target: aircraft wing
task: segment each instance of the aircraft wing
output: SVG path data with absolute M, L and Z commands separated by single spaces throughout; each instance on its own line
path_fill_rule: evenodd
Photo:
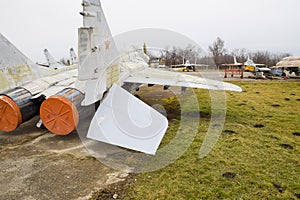
M 181 64 L 177 64 L 179 65 L 171 65 L 171 67 L 185 67 L 185 65 Z
M 240 92 L 243 90 L 241 88 L 235 85 L 229 83 L 218 81 L 202 78 L 181 73 L 172 72 L 159 70 L 157 69 L 150 68 L 146 68 L 142 70 L 134 73 L 124 80 L 124 82 L 133 83 L 152 84 L 165 85 L 176 86 L 196 88 L 200 88 L 214 90 L 226 90 Z
M 270 72 L 272 70 L 269 68 L 258 68 L 258 71 L 263 72 Z
M 190 64 L 191 66 L 198 67 L 208 67 L 210 65 L 202 64 Z
M 222 64 L 222 66 L 230 66 L 228 67 L 233 66 L 243 66 L 243 64 L 241 63 L 237 63 L 239 64 Z

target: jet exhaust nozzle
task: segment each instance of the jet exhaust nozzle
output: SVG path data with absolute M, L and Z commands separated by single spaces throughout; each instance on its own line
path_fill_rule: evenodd
M 12 132 L 13 131 L 17 128 L 23 123 L 29 120 L 38 114 L 40 106 L 40 102 L 36 99 L 32 99 L 32 95 L 30 92 L 23 88 L 16 88 L 11 90 L 7 91 L 2 94 L 0 94 L 0 131 L 8 132 Z
M 67 135 L 74 131 L 78 125 L 79 121 L 79 113 L 82 109 L 81 108 L 81 103 L 85 96 L 79 91 L 73 88 L 68 88 L 63 90 L 55 95 L 50 97 L 41 104 L 40 111 L 40 117 L 45 127 L 51 132 L 58 135 Z

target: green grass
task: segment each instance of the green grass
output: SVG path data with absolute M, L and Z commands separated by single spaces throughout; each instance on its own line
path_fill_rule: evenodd
M 295 195 L 300 193 L 300 137 L 294 136 L 293 132 L 300 132 L 300 82 L 233 82 L 243 88 L 243 93 L 226 92 L 227 102 L 227 114 L 223 132 L 213 149 L 208 156 L 202 159 L 199 158 L 199 151 L 210 123 L 210 103 L 209 92 L 205 90 L 195 90 L 201 110 L 194 106 L 187 106 L 183 111 L 189 113 L 201 113 L 200 124 L 193 142 L 185 153 L 171 165 L 157 171 L 139 174 L 136 180 L 126 192 L 127 199 L 298 199 Z M 166 146 L 175 136 L 179 128 L 180 118 L 172 116 L 169 128 L 164 138 L 160 148 Z M 176 98 L 167 97 L 162 100 L 167 111 L 178 111 L 178 102 Z M 186 120 L 194 116 L 187 114 L 184 123 L 188 127 L 193 125 L 194 120 Z M 231 172 L 237 175 L 233 178 L 228 178 L 221 176 L 227 172 Z M 273 184 L 283 186 L 283 192 L 279 192 Z M 182 97 L 185 102 L 190 102 L 188 93 Z M 291 145 L 294 149 L 284 148 L 281 144 Z M 263 128 L 255 128 L 255 124 L 263 124 Z M 228 134 L 224 130 L 232 130 L 235 134 Z M 182 130 L 186 135 L 191 130 Z

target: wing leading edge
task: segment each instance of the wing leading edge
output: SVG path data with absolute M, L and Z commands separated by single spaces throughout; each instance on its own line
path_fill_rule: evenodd
M 132 83 L 151 84 L 165 85 L 185 87 L 198 88 L 200 88 L 212 90 L 225 90 L 238 92 L 242 92 L 242 89 L 238 86 L 229 83 L 203 78 L 198 77 L 185 74 L 181 73 L 172 72 L 159 70 L 151 68 L 146 68 L 142 70 L 134 73 L 124 80 L 124 82 Z

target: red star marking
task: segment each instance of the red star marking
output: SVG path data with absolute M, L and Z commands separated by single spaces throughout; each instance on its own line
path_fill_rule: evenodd
M 110 42 L 108 38 L 105 42 L 105 48 L 108 52 L 110 49 Z

